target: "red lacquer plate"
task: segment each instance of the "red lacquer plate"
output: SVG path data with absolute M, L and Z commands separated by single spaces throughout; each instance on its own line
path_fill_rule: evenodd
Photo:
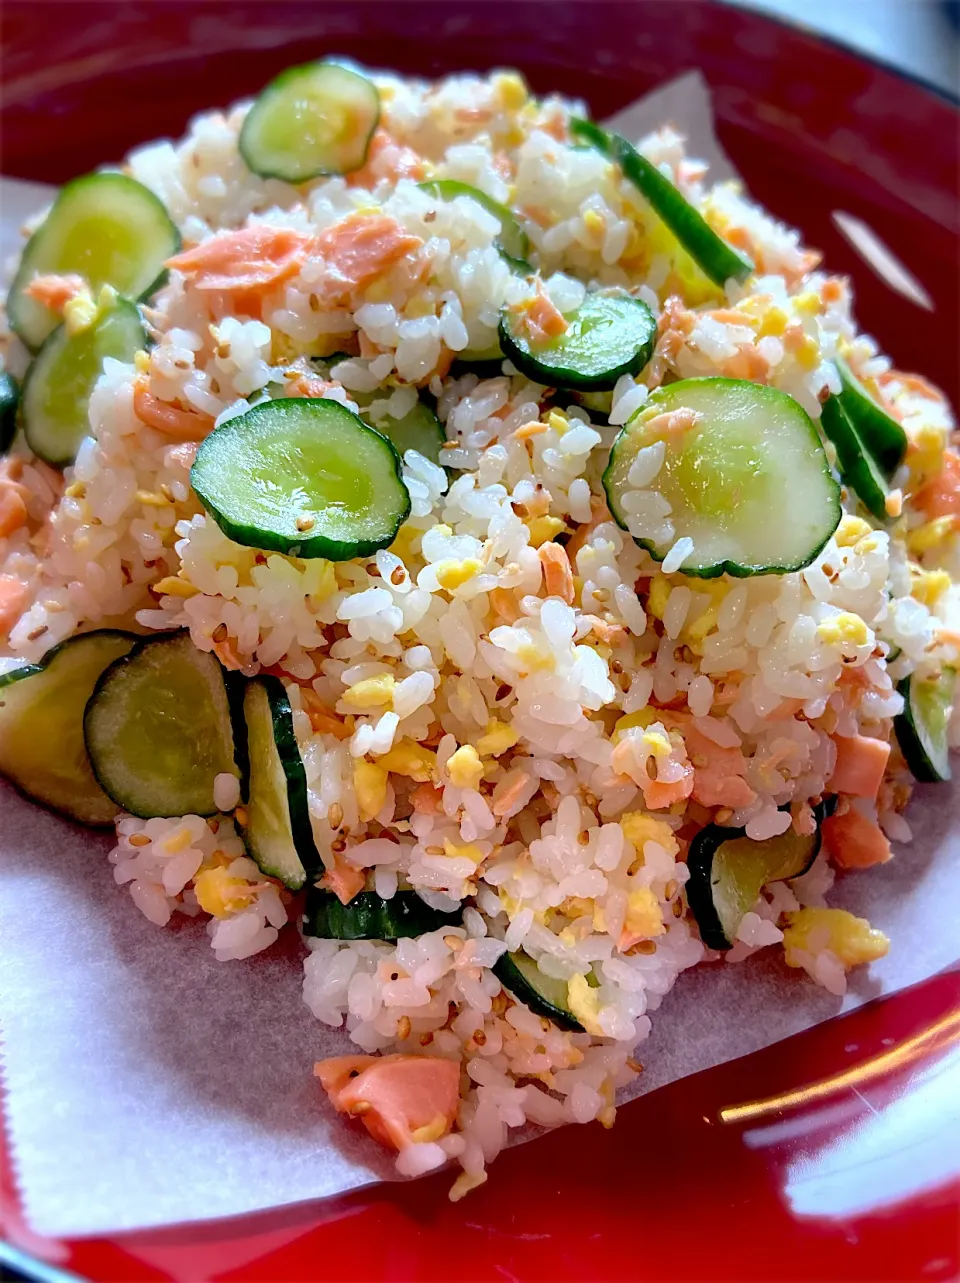
M 496 1279 L 939 1280 L 957 1277 L 960 1209 L 960 971 L 952 971 L 749 1057 L 681 1081 L 622 1109 L 616 1129 L 569 1128 L 499 1157 L 489 1184 L 456 1206 L 446 1202 L 447 1174 L 251 1217 L 136 1235 L 61 1243 L 34 1238 L 22 1223 L 8 1163 L 0 1162 L 0 1270 L 16 1256 L 26 1276 L 55 1280 L 65 1272 L 96 1280 L 246 1281 Z M 713 91 L 719 137 L 756 197 L 823 251 L 831 268 L 854 277 L 859 314 L 901 368 L 921 370 L 957 400 L 960 316 L 956 181 L 960 117 L 946 98 L 809 35 L 724 6 L 689 2 L 461 3 L 122 0 L 98 4 L 5 0 L 1 172 L 55 183 L 118 157 L 139 141 L 181 132 L 192 113 L 254 91 L 284 66 L 331 52 L 421 75 L 516 65 L 539 93 L 555 90 L 586 99 L 599 119 L 683 70 L 700 67 Z M 893 294 L 843 238 L 830 217 L 837 209 L 862 219 L 895 250 L 935 303 L 930 312 Z

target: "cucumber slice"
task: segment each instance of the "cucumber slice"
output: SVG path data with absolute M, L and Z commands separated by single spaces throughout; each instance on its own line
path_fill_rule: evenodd
M 375 430 L 390 439 L 402 459 L 407 450 L 413 449 L 434 463 L 440 464 L 442 448 L 447 439 L 444 427 L 429 406 L 421 401 L 400 419 L 389 415 L 381 418 L 374 424 Z
M 503 954 L 494 965 L 492 969 L 506 990 L 537 1015 L 544 1017 L 563 1029 L 575 1032 L 587 1032 L 568 1008 L 567 986 L 564 981 L 545 975 L 539 968 L 535 960 L 523 951 L 516 952 Z
M 262 403 L 216 428 L 201 444 L 191 471 L 191 483 L 202 502 L 228 537 L 241 544 L 305 558 L 322 557 L 336 561 L 368 556 L 391 543 L 410 510 L 410 499 L 401 475 L 401 461 L 392 443 L 335 400 L 284 398 Z
M 180 632 L 143 641 L 130 654 L 112 664 L 98 681 L 84 715 L 84 737 L 95 775 L 106 793 L 123 809 L 142 818 L 216 814 L 214 779 L 220 772 L 238 775 L 228 700 L 221 667 L 214 655 L 198 650 L 188 635 Z
M 458 353 L 451 366 L 450 375 L 454 378 L 459 378 L 468 373 L 476 374 L 481 380 L 502 375 L 503 353 L 498 342 L 486 348 L 467 348 Z
M 443 912 L 432 908 L 414 890 L 400 890 L 388 901 L 373 892 L 361 891 L 345 906 L 335 894 L 315 885 L 308 890 L 304 915 L 304 935 L 326 939 L 394 941 L 403 938 L 414 937 L 449 926 L 461 925 L 462 911 Z
M 622 429 L 613 446 L 603 481 L 610 510 L 618 524 L 661 561 L 678 537 L 691 537 L 694 549 L 681 565 L 684 575 L 711 578 L 726 572 L 736 577 L 794 571 L 812 563 L 835 530 L 842 516 L 839 488 L 814 425 L 796 401 L 778 390 L 742 381 L 711 377 L 679 381 L 654 392 L 643 409 Z M 656 429 L 646 430 L 650 420 L 684 408 L 701 416 L 692 427 L 669 440 L 660 473 L 643 489 L 633 489 L 628 475 L 640 449 L 658 439 Z M 655 504 L 658 493 L 672 508 L 665 517 L 653 506 L 642 512 L 645 495 Z
M 886 483 L 878 465 L 864 443 L 856 427 L 846 411 L 846 403 L 840 398 L 832 395 L 822 406 L 821 421 L 825 435 L 832 441 L 836 449 L 838 467 L 843 479 L 873 516 L 883 523 L 888 520 L 886 501 L 888 493 Z
M 163 282 L 165 261 L 181 248 L 181 236 L 162 203 L 150 190 L 132 178 L 119 173 L 96 173 L 73 180 L 62 189 L 47 217 L 27 243 L 6 304 L 11 325 L 31 350 L 36 350 L 59 323 L 53 312 L 23 292 L 37 274 L 79 274 L 87 283 L 95 296 L 103 285 L 110 285 L 126 298 L 137 299 L 148 295 Z
M 748 838 L 743 829 L 711 824 L 702 829 L 691 842 L 687 861 L 689 876 L 686 886 L 687 899 L 705 945 L 718 951 L 733 948 L 741 921 L 756 901 L 763 887 L 770 883 L 800 876 L 810 868 L 820 850 L 821 840 L 820 825 L 826 810 L 822 805 L 815 809 L 817 828 L 814 834 L 800 836 L 792 828 L 783 834 L 761 841 Z
M 375 85 L 364 74 L 341 63 L 324 60 L 286 69 L 260 92 L 244 121 L 239 138 L 239 153 L 249 169 L 257 175 L 299 184 L 321 175 L 342 175 L 363 167 L 380 114 L 379 95 Z
M 51 650 L 38 664 L 25 666 L 0 676 L 0 771 L 28 796 L 86 825 L 110 825 L 119 808 L 103 790 L 93 774 L 84 741 L 84 710 L 97 681 L 108 666 L 129 652 L 139 639 L 132 634 L 114 630 L 100 630 L 71 638 Z
M 23 389 L 22 415 L 25 438 L 33 452 L 52 466 L 62 467 L 73 462 L 82 439 L 89 433 L 88 405 L 90 396 L 103 368 L 104 358 L 109 357 L 131 364 L 136 352 L 147 347 L 148 341 L 137 306 L 119 297 L 113 305 L 102 311 L 90 327 L 71 335 L 62 324 L 47 337 L 28 370 Z
M 244 835 L 250 855 L 265 874 L 279 879 L 290 889 L 299 890 L 320 865 L 320 858 L 314 841 L 308 808 L 306 775 L 294 732 L 291 707 L 282 683 L 277 677 L 261 676 L 247 684 L 244 706 L 249 754 L 249 797 Z
M 543 385 L 586 391 L 611 390 L 622 375 L 638 373 L 649 361 L 656 341 L 657 323 L 647 304 L 620 291 L 590 293 L 576 312 L 567 315 L 568 329 L 561 335 L 545 344 L 533 345 L 518 329 L 519 316 L 506 307 L 501 311 L 499 334 L 502 349 L 518 370 L 532 380 Z
M 0 375 L 0 453 L 6 452 L 12 442 L 16 431 L 17 421 L 17 411 L 20 398 L 20 389 L 16 380 L 8 372 L 2 371 Z
M 834 361 L 842 383 L 842 391 L 839 399 L 850 421 L 886 477 L 890 478 L 903 461 L 907 448 L 907 437 L 903 428 L 873 397 L 852 372 L 845 360 L 837 356 Z
M 708 278 L 721 287 L 731 278 L 743 283 L 753 270 L 753 264 L 727 244 L 707 223 L 701 215 L 663 174 L 620 135 L 608 134 L 592 122 L 574 118 L 569 124 L 572 137 L 592 145 L 608 159 L 619 165 L 626 179 L 639 191 Z
M 495 241 L 496 246 L 502 257 L 521 273 L 528 273 L 533 270 L 528 260 L 531 248 L 529 238 L 511 211 L 505 206 L 474 186 L 454 179 L 437 179 L 419 183 L 420 189 L 446 202 L 462 196 L 473 200 L 501 222 L 501 230 Z
M 234 743 L 234 758 L 239 774 L 241 798 L 247 799 L 249 791 L 249 773 L 250 769 L 246 722 L 244 711 L 244 699 L 248 682 L 241 672 L 223 669 L 223 675 L 227 697 Z
M 894 728 L 899 746 L 909 768 L 917 780 L 927 782 L 943 782 L 952 778 L 949 757 L 948 730 L 956 685 L 956 670 L 945 666 L 935 679 L 921 680 L 914 674 L 899 684 L 898 689 L 905 699 L 904 711 L 894 719 Z
M 359 406 L 362 420 L 376 431 L 390 439 L 401 458 L 408 449 L 414 449 L 435 463 L 439 463 L 441 449 L 446 439 L 445 429 L 429 404 L 421 400 L 405 415 L 400 418 L 390 415 L 383 416 L 376 421 L 365 417 L 366 410 L 374 400 L 382 399 L 390 389 L 373 392 L 348 391 L 351 398 Z M 321 378 L 332 379 L 332 370 L 340 361 L 352 359 L 347 353 L 336 353 L 329 357 L 311 359 Z

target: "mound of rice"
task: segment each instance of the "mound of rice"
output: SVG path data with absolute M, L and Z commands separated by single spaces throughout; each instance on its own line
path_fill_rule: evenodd
M 722 235 L 751 256 L 757 268 L 745 285 L 711 286 L 615 165 L 569 142 L 570 103 L 532 98 L 514 73 L 429 84 L 376 75 L 383 115 L 364 170 L 295 187 L 251 175 L 237 153 L 247 103 L 197 118 L 183 142 L 150 144 L 128 157 L 127 170 L 161 197 L 189 245 L 223 230 L 261 224 L 319 233 L 353 212 L 383 212 L 421 244 L 344 307 L 319 306 L 314 262 L 243 310 L 229 293 L 200 292 L 177 270 L 145 312 L 156 344 L 131 367 L 108 359 L 90 405 L 90 434 L 62 477 L 17 442 L 9 460 L 27 494 L 28 522 L 0 539 L 0 573 L 23 586 L 24 608 L 10 624 L 0 667 L 37 659 L 64 637 L 105 623 L 188 630 L 196 646 L 249 676 L 267 668 L 284 678 L 306 771 L 315 839 L 329 874 L 362 882 L 386 899 L 408 886 L 436 909 L 463 907 L 462 926 L 388 944 L 308 940 L 303 997 L 316 1019 L 345 1028 L 361 1050 L 459 1058 L 463 1092 L 455 1131 L 404 1149 L 399 1170 L 415 1175 L 455 1158 L 463 1168 L 456 1194 L 479 1182 L 513 1127 L 613 1120 L 616 1091 L 640 1071 L 631 1054 L 681 970 L 721 958 L 704 947 L 684 899 L 689 841 L 708 822 L 743 826 L 754 839 L 813 826 L 812 805 L 828 790 L 840 738 L 861 734 L 889 741 L 901 678 L 959 660 L 960 546 L 956 521 L 931 520 L 911 499 L 940 465 L 954 427 L 945 399 L 923 380 L 899 373 L 854 324 L 848 283 L 819 269 L 818 256 L 731 185 L 711 187 L 675 132 L 664 128 L 638 145 Z M 845 518 L 818 558 L 801 573 L 707 580 L 684 577 L 682 540 L 659 565 L 608 517 L 599 480 L 614 436 L 663 379 L 721 374 L 786 391 L 816 420 L 825 394 L 839 390 L 838 352 L 903 424 L 912 445 L 895 481 L 904 511 L 880 530 L 844 491 Z M 447 435 L 442 467 L 409 450 L 403 464 L 413 511 L 390 548 L 351 563 L 304 560 L 234 544 L 203 511 L 188 482 L 196 445 L 173 442 L 134 410 L 136 380 L 210 429 L 270 396 L 295 394 L 316 356 L 339 355 L 319 393 L 377 419 L 407 412 L 421 389 L 433 396 Z M 232 819 L 238 798 L 228 776 L 218 782 L 219 819 L 118 820 L 113 875 L 158 926 L 177 913 L 204 914 L 218 959 L 242 958 L 272 945 L 296 901 L 248 858 Z M 508 360 L 489 378 L 457 364 L 495 343 L 499 310 L 543 292 L 568 313 L 594 285 L 621 285 L 645 300 L 660 320 L 655 356 L 645 371 L 585 405 L 522 378 Z M 802 916 L 822 908 L 835 876 L 826 852 L 802 878 L 767 887 L 743 921 L 728 963 L 769 947 L 837 994 L 850 967 L 885 950 L 859 923 Z M 503 952 L 522 948 L 567 989 L 585 1033 L 564 1032 L 512 999 L 491 969 Z M 538 281 L 518 276 L 497 250 L 498 219 L 470 199 L 437 200 L 417 186 L 424 177 L 460 178 L 510 206 L 530 235 Z M 911 778 L 896 748 L 876 800 L 840 797 L 889 838 L 905 842 Z M 4 365 L 19 376 L 29 357 L 17 339 L 4 338 Z

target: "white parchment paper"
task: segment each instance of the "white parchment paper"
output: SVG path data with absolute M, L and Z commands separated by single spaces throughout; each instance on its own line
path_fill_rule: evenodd
M 26 1217 L 35 1230 L 50 1235 L 80 1235 L 215 1218 L 321 1197 L 393 1176 L 392 1162 L 374 1143 L 337 1119 L 311 1074 L 313 1060 L 353 1048 L 347 1037 L 315 1021 L 300 998 L 302 950 L 292 930 L 269 952 L 243 962 L 216 963 L 201 923 L 185 920 L 160 931 L 139 914 L 105 861 L 110 839 L 84 831 L 27 802 L 0 781 L 0 1087 L 11 1152 Z M 842 1003 L 775 959 L 772 949 L 735 966 L 720 962 L 683 975 L 653 1019 L 653 1034 L 640 1053 L 646 1067 L 633 1095 L 770 1044 L 870 998 L 919 981 L 960 959 L 955 905 L 960 904 L 960 830 L 955 823 L 960 786 L 921 787 L 909 813 L 917 839 L 888 865 L 841 879 L 831 901 L 868 918 L 893 938 L 891 956 L 851 977 L 851 989 Z M 711 159 L 725 176 L 732 172 L 716 147 L 703 80 L 694 74 L 617 117 L 614 126 L 634 138 L 666 118 L 691 134 L 691 153 Z M 17 227 L 45 198 L 42 188 L 2 181 L 2 256 L 17 250 Z

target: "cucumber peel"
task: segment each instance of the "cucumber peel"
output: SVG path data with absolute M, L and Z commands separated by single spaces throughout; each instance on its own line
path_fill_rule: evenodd
M 320 865 L 320 857 L 315 844 L 309 813 L 306 776 L 295 735 L 291 707 L 282 683 L 277 677 L 261 675 L 246 685 L 243 708 L 246 724 L 249 767 L 249 782 L 245 821 L 242 826 L 249 854 L 265 874 L 277 878 L 292 890 L 299 890 Z
M 522 273 L 528 273 L 533 270 L 528 258 L 531 250 L 529 238 L 512 212 L 505 206 L 476 187 L 456 179 L 433 179 L 419 184 L 420 189 L 444 201 L 463 196 L 473 200 L 500 221 L 501 229 L 494 242 L 502 257 L 513 267 Z
M 886 508 L 888 489 L 879 465 L 867 448 L 856 427 L 846 410 L 846 403 L 838 396 L 830 396 L 821 408 L 821 423 L 825 434 L 835 446 L 838 466 L 842 478 L 872 515 L 881 522 L 887 522 L 889 515 Z
M 568 1007 L 568 986 L 564 981 L 544 974 L 533 958 L 522 950 L 511 953 L 504 953 L 491 968 L 505 989 L 536 1014 L 550 1020 L 560 1028 L 575 1032 L 587 1032 Z
M 917 780 L 927 782 L 945 782 L 952 776 L 949 754 L 948 729 L 956 688 L 957 670 L 945 666 L 934 679 L 921 679 L 914 673 L 897 686 L 904 699 L 904 710 L 894 719 L 894 728 L 899 747 L 910 770 Z
M 641 194 L 708 278 L 721 288 L 730 278 L 742 283 L 753 271 L 753 264 L 734 250 L 711 228 L 703 217 L 682 195 L 669 179 L 620 135 L 607 133 L 594 123 L 579 118 L 570 121 L 570 131 L 573 138 L 591 145 L 620 167 L 624 176 Z
M 751 910 L 764 885 L 800 876 L 810 868 L 819 853 L 821 842 L 820 825 L 826 810 L 822 803 L 815 811 L 817 826 L 814 834 L 800 835 L 791 828 L 784 833 L 761 841 L 750 839 L 744 829 L 711 824 L 700 830 L 690 844 L 687 862 L 689 876 L 686 886 L 687 899 L 705 946 L 723 951 L 733 948 L 743 916 Z
M 16 380 L 7 371 L 1 371 L 0 376 L 0 454 L 6 451 L 12 443 L 17 428 L 17 413 L 20 397 L 20 389 Z
M 875 399 L 853 373 L 845 360 L 838 356 L 833 359 L 843 386 L 838 398 L 862 441 L 888 480 L 904 460 L 907 448 L 907 437 L 903 428 Z
M 360 891 L 345 906 L 333 892 L 314 886 L 308 890 L 304 914 L 304 935 L 323 939 L 393 941 L 403 938 L 416 937 L 425 933 L 461 923 L 462 911 L 445 912 L 431 908 L 415 890 L 399 890 L 388 900 L 371 891 Z

